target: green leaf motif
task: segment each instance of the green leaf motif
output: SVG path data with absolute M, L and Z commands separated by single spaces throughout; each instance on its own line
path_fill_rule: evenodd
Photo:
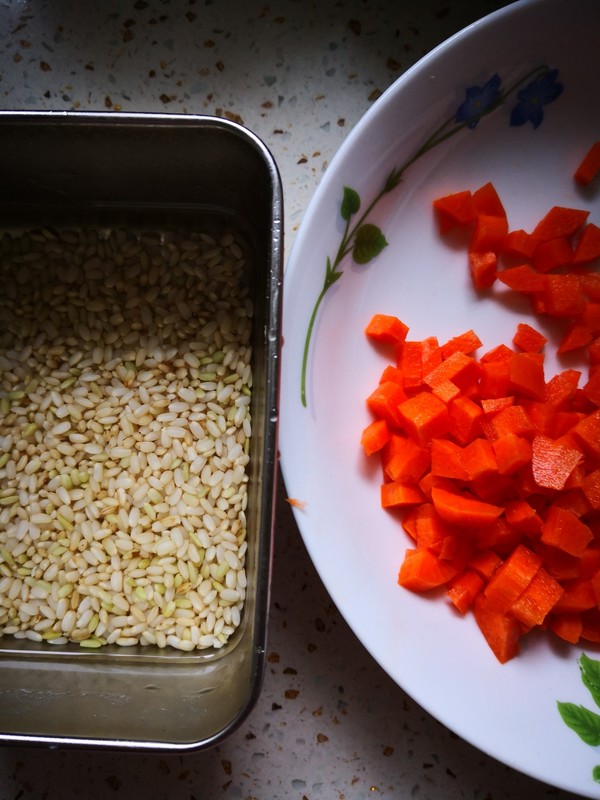
M 587 744 L 591 746 L 596 746 L 600 745 L 600 715 L 593 712 L 580 705 L 569 703 L 557 702 L 558 709 L 561 716 L 566 725 L 570 728 Z
M 341 215 L 344 220 L 348 221 L 352 215 L 356 214 L 360 208 L 361 203 L 359 194 L 353 189 L 349 187 L 344 187 L 343 196 L 341 207 Z
M 343 272 L 337 270 L 333 267 L 329 258 L 327 258 L 326 271 L 324 286 L 324 291 L 325 291 L 342 276 Z
M 591 694 L 596 705 L 600 707 L 600 662 L 589 658 L 584 652 L 579 660 L 582 681 Z
M 363 265 L 367 263 L 381 253 L 388 243 L 379 227 L 372 224 L 364 224 L 357 230 L 353 250 L 353 258 L 356 263 Z
M 387 193 L 391 192 L 400 182 L 402 174 L 401 170 L 393 169 L 388 176 L 384 185 L 384 192 Z
M 600 765 L 596 765 L 593 769 L 592 772 L 592 776 L 594 781 L 598 783 L 600 783 Z

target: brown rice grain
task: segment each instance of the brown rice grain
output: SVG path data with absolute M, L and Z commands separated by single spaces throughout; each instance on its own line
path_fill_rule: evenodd
M 73 230 L 2 236 L 0 269 L 0 309 L 9 343 L 0 353 L 0 545 L 9 555 L 0 562 L 0 632 L 56 645 L 70 640 L 92 648 L 106 643 L 173 646 L 186 650 L 222 645 L 240 624 L 245 585 L 245 530 L 247 441 L 252 432 L 248 410 L 252 380 L 249 352 L 251 304 L 242 287 L 242 250 L 230 233 L 218 242 L 205 234 L 169 235 L 167 248 L 158 234 L 138 236 L 128 231 Z M 36 297 L 20 295 L 13 278 L 15 264 L 38 287 Z M 177 603 L 176 626 L 158 630 L 171 603 Z M 89 281 L 85 296 L 78 294 L 80 267 Z M 182 607 L 180 591 L 188 591 L 189 607 Z M 237 535 L 226 538 L 232 520 Z M 214 585 L 208 565 L 219 576 Z

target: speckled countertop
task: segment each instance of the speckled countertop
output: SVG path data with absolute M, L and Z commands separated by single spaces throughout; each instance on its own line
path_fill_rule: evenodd
M 425 53 L 467 24 L 507 3 L 495 0 L 280 0 L 271 4 L 262 0 L 110 0 L 94 3 L 83 0 L 0 0 L 0 108 L 10 109 L 159 111 L 219 115 L 245 124 L 265 141 L 279 165 L 284 186 L 286 255 L 311 196 L 332 157 L 353 126 L 393 81 Z M 280 484 L 277 516 L 267 666 L 261 698 L 241 727 L 216 748 L 201 753 L 180 755 L 34 750 L 20 748 L 0 748 L 0 800 L 137 797 L 177 800 L 210 800 L 214 798 L 324 800 L 391 798 L 501 800 L 505 798 L 572 798 L 496 762 L 448 731 L 397 687 L 362 648 L 330 600 L 305 551 Z

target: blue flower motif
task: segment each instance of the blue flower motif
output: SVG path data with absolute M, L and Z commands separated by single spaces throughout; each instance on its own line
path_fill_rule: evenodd
M 553 102 L 563 92 L 563 85 L 557 82 L 558 69 L 553 69 L 544 73 L 517 93 L 518 101 L 511 114 L 510 122 L 511 126 L 522 126 L 529 120 L 535 129 L 541 124 L 544 115 L 543 106 Z
M 466 88 L 466 99 L 459 107 L 454 120 L 458 123 L 466 123 L 466 127 L 474 129 L 485 112 L 492 109 L 499 99 L 501 80 L 499 74 L 494 74 L 482 87 L 475 86 Z

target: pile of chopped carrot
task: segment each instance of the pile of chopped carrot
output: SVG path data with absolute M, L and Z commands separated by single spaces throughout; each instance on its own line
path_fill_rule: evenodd
M 469 262 L 475 288 L 482 291 L 498 280 L 530 297 L 533 311 L 566 320 L 567 329 L 558 352 L 584 347 L 589 357 L 589 376 L 568 368 L 548 379 L 543 368 L 546 337 L 526 321 L 518 324 L 510 346 L 502 344 L 478 356 L 482 343 L 472 329 L 442 344 L 434 337 L 410 341 L 408 326 L 394 315 L 375 314 L 364 330 L 370 339 L 390 351 L 392 359 L 366 401 L 374 419 L 362 432 L 361 443 L 367 456 L 378 457 L 382 465 L 381 505 L 391 512 L 401 512 L 399 519 L 411 541 L 398 572 L 399 585 L 416 592 L 442 591 L 460 615 L 472 612 L 484 638 L 501 664 L 518 655 L 521 638 L 534 629 L 545 629 L 568 643 L 600 642 L 600 276 L 591 268 L 600 256 L 600 229 L 588 220 L 588 212 L 554 206 L 531 233 L 509 229 L 506 213 L 493 186 L 489 183 L 474 192 L 464 191 L 434 201 L 442 234 L 459 225 L 470 231 Z M 506 255 L 520 262 L 506 267 Z M 596 176 L 588 170 L 585 174 L 587 184 Z
M 600 227 L 589 220 L 588 210 L 553 205 L 530 232 L 520 228 L 510 229 L 505 209 L 493 184 L 489 182 L 474 191 L 464 190 L 436 199 L 433 203 L 442 235 L 457 227 L 466 232 L 468 239 L 468 259 L 473 286 L 478 292 L 488 289 L 498 282 L 528 298 L 534 314 L 561 321 L 565 329 L 557 353 L 563 354 L 586 347 L 590 349 L 591 364 L 596 366 L 600 358 L 600 276 L 593 268 L 600 257 Z M 589 149 L 575 172 L 574 179 L 580 186 L 589 186 L 600 172 L 600 140 Z

